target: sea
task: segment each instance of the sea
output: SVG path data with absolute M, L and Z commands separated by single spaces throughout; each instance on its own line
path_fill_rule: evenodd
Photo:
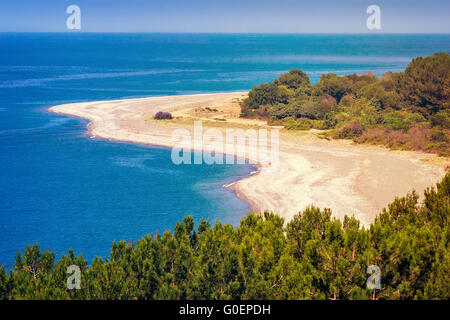
M 293 68 L 304 69 L 314 84 L 323 73 L 347 74 L 371 72 L 380 75 L 388 71 L 401 72 L 414 57 L 450 51 L 450 35 L 355 35 L 231 34 L 21 33 L 0 33 L 0 264 L 9 270 L 13 267 L 16 254 L 30 244 L 39 243 L 41 249 L 54 251 L 58 257 L 72 249 L 91 262 L 95 256 L 108 257 L 113 241 L 139 239 L 145 235 L 170 230 L 187 215 L 192 215 L 197 225 L 203 219 L 236 225 L 250 210 L 249 205 L 224 186 L 249 175 L 255 168 L 251 165 L 176 165 L 171 162 L 171 149 L 111 141 L 89 137 L 86 133 L 87 120 L 49 113 L 46 109 L 55 105 L 78 102 L 158 96 L 239 91 L 245 91 L 262 82 L 269 82 L 279 75 Z

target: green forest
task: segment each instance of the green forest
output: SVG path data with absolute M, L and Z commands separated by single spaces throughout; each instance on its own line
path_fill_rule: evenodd
M 90 265 L 81 255 L 77 256 L 71 250 L 59 259 L 55 259 L 55 253 L 40 249 L 38 244 L 29 245 L 22 253 L 18 253 L 13 268 L 8 272 L 0 267 L 0 299 L 240 299 L 450 299 L 450 252 L 449 248 L 450 172 L 434 187 L 426 190 L 421 201 L 414 191 L 388 205 L 368 228 L 362 227 L 354 217 L 347 217 L 342 221 L 333 218 L 330 210 L 311 207 L 299 213 L 288 223 L 274 213 L 248 214 L 237 228 L 217 221 L 213 226 L 203 220 L 195 229 L 193 216 L 186 216 L 183 221 L 175 225 L 173 232 L 146 236 L 135 243 L 114 242 L 108 258 L 96 257 Z M 68 290 L 67 285 L 67 268 L 76 264 L 81 270 L 80 289 Z M 371 264 L 380 268 L 380 289 L 367 289 L 366 282 L 369 276 L 367 269 Z
M 361 75 L 352 74 L 341 77 L 333 73 L 323 74 L 318 82 L 312 85 L 307 74 L 297 68 L 281 75 L 271 83 L 263 83 L 253 88 L 241 105 L 241 116 L 267 119 L 269 124 L 281 125 L 290 130 L 305 130 L 316 129 L 323 130 L 324 138 L 352 139 L 356 142 L 383 145 L 393 149 L 413 150 L 436 153 L 442 156 L 450 156 L 450 57 L 448 53 L 437 53 L 432 56 L 414 58 L 403 72 L 395 73 L 389 72 L 379 77 L 369 72 Z

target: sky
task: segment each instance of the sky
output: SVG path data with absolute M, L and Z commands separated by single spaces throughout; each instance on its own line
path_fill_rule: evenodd
M 191 32 L 214 33 L 450 33 L 450 0 L 270 0 L 0 0 L 0 32 Z M 78 5 L 81 10 L 81 30 L 69 30 L 66 26 L 67 15 L 66 8 L 70 5 Z M 366 25 L 366 21 L 369 16 L 365 11 L 369 5 L 378 5 L 381 10 L 381 30 L 369 30 Z

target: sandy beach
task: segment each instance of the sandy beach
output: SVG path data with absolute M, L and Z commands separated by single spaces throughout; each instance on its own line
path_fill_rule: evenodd
M 349 141 L 329 141 L 317 138 L 314 134 L 307 134 L 281 130 L 279 144 L 280 157 L 279 170 L 272 172 L 260 165 L 259 172 L 230 186 L 236 191 L 237 196 L 247 201 L 255 212 L 269 210 L 279 214 L 288 220 L 295 214 L 310 205 L 331 209 L 335 217 L 342 218 L 346 215 L 355 215 L 364 225 L 368 225 L 381 210 L 397 196 L 403 196 L 414 188 L 420 195 L 425 188 L 432 186 L 444 176 L 445 172 L 443 165 L 437 165 L 436 156 L 428 154 L 392 151 L 379 147 L 353 144 Z M 93 137 L 146 144 L 173 147 L 176 142 L 172 138 L 173 131 L 178 128 L 193 129 L 193 120 L 202 120 L 205 127 L 214 127 L 224 131 L 227 127 L 252 128 L 268 128 L 263 121 L 239 119 L 239 100 L 246 96 L 245 92 L 190 95 L 67 104 L 53 107 L 48 111 L 89 119 L 88 134 Z M 156 121 L 151 118 L 157 111 L 170 111 L 177 118 L 172 121 Z

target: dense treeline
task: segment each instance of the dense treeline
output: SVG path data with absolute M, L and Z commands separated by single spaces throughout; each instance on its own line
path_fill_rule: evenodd
M 381 144 L 394 148 L 426 151 L 448 156 L 450 152 L 450 57 L 448 53 L 437 53 L 430 57 L 413 59 L 404 72 L 396 73 L 388 72 L 380 78 L 370 73 L 359 75 L 354 74 L 340 77 L 331 73 L 322 75 L 318 83 L 313 86 L 305 72 L 295 69 L 282 75 L 269 84 L 264 83 L 252 89 L 248 98 L 243 101 L 241 111 L 243 117 L 258 117 L 267 118 L 270 124 L 282 124 L 288 129 L 308 130 L 312 128 L 319 129 L 333 129 L 328 135 L 337 138 L 355 139 L 355 142 Z
M 426 191 L 421 204 L 415 191 L 402 198 L 398 198 L 384 210 L 368 228 L 361 227 L 358 219 L 346 217 L 343 222 L 331 217 L 331 211 L 310 207 L 297 215 L 286 225 L 282 218 L 272 213 L 261 215 L 250 214 L 242 220 L 238 228 L 218 222 L 213 226 L 203 220 L 195 231 L 191 215 L 176 225 L 173 233 L 167 231 L 163 235 L 146 236 L 134 244 L 124 242 L 114 243 L 109 258 L 95 258 L 90 267 L 80 254 L 77 258 L 72 251 L 55 261 L 55 253 L 40 250 L 38 245 L 28 246 L 22 254 L 18 254 L 13 269 L 8 273 L 0 268 L 0 299 L 374 299 L 448 299 L 450 295 L 450 256 L 449 245 L 450 173 L 437 186 Z M 367 269 L 368 265 L 377 265 L 381 271 L 381 288 L 377 290 L 366 289 Z M 71 290 L 66 288 L 67 269 L 72 264 L 81 268 L 81 289 Z

